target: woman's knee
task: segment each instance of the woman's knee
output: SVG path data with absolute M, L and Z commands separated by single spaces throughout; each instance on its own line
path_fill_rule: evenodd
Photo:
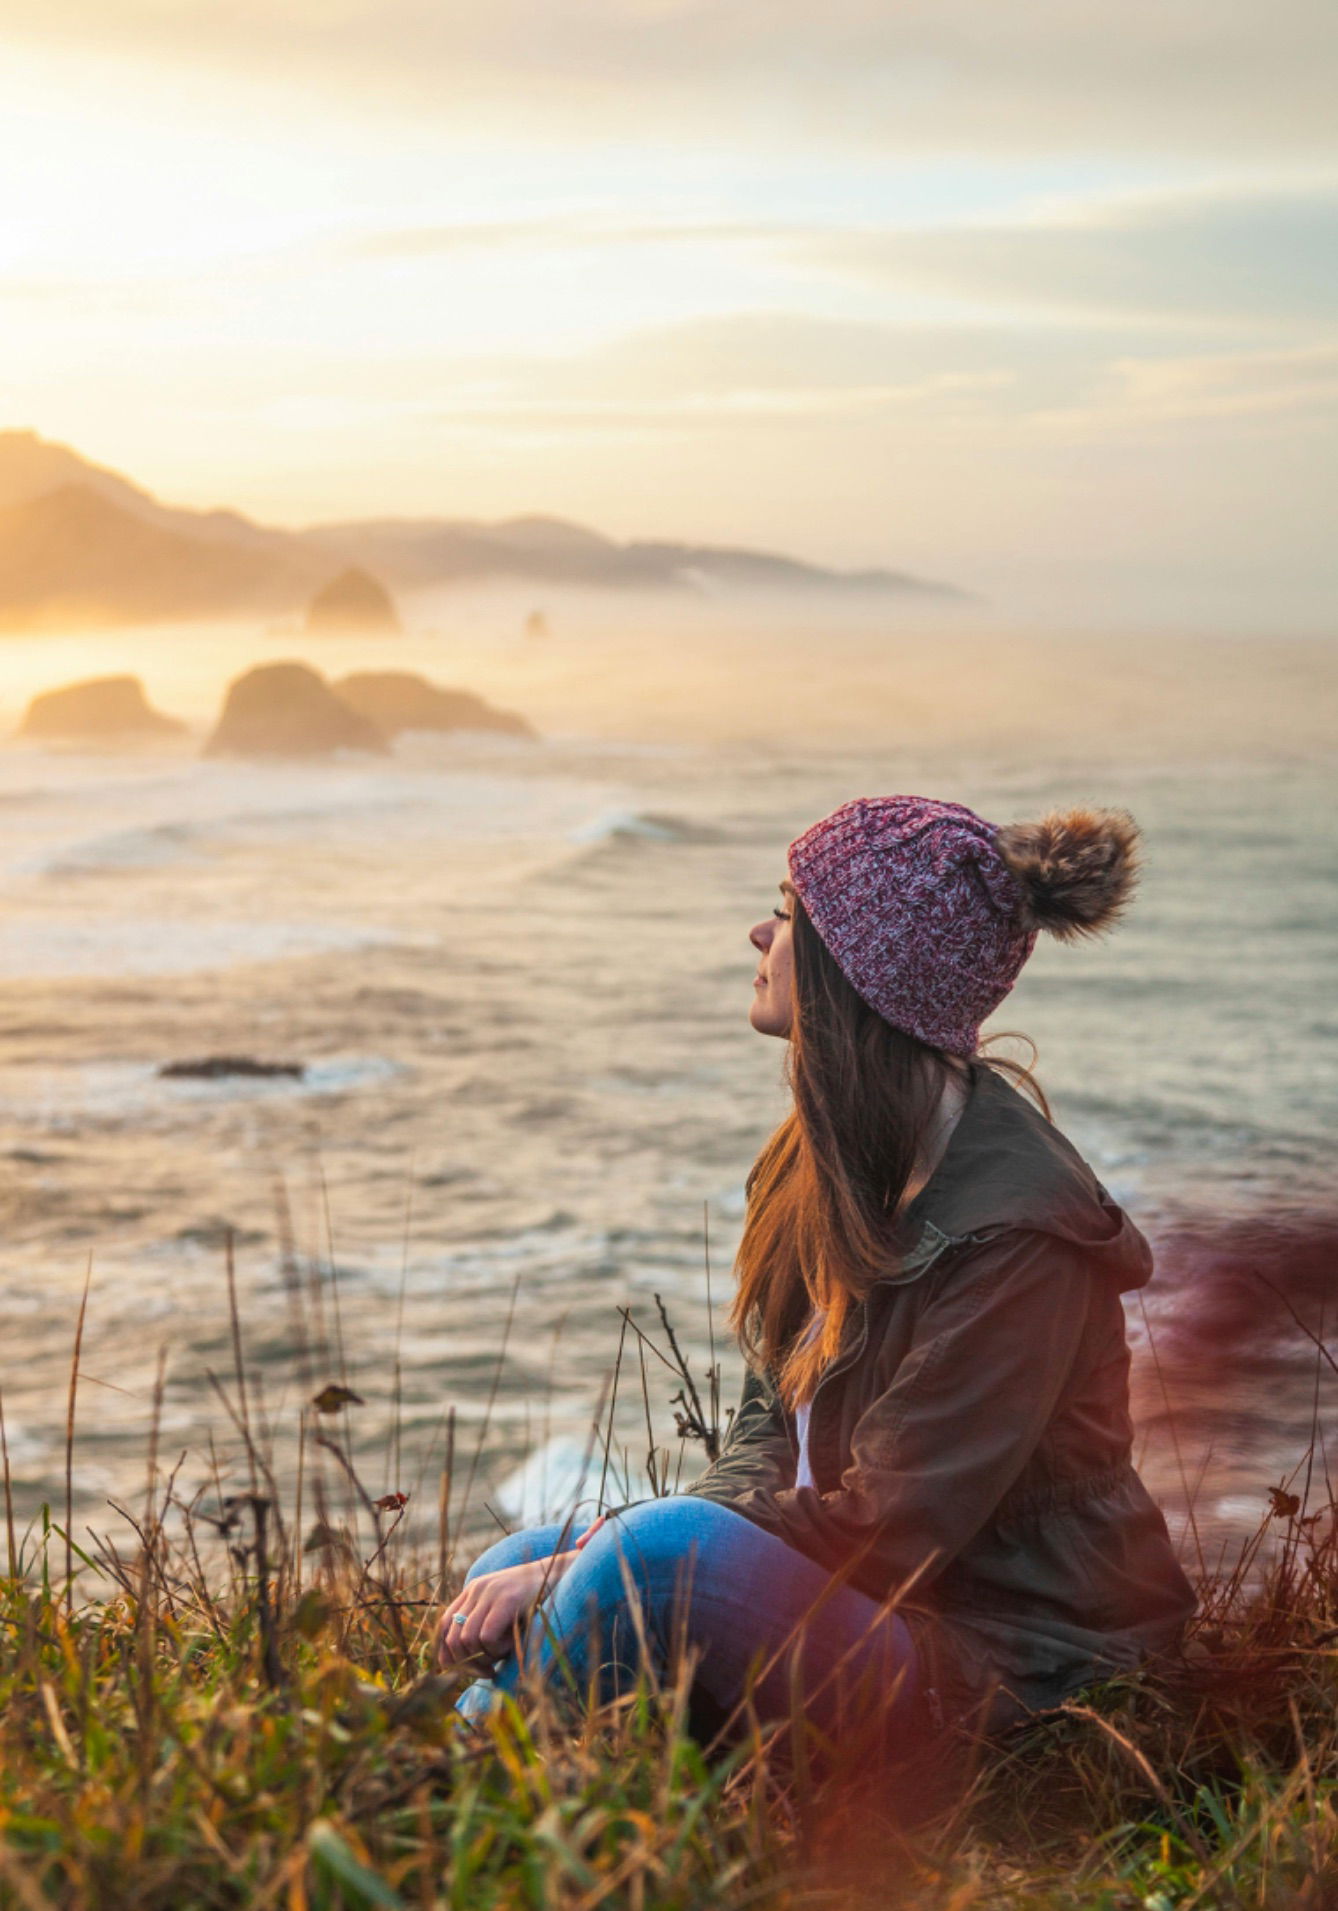
M 523 1532 L 506 1536 L 485 1549 L 466 1570 L 465 1579 L 466 1583 L 484 1575 L 520 1563 L 530 1556 L 525 1545 L 529 1536 Z
M 563 1541 L 563 1536 L 569 1529 L 561 1525 L 553 1524 L 541 1527 L 522 1530 L 505 1536 L 486 1549 L 466 1571 L 465 1580 L 469 1582 L 483 1575 L 549 1556 Z
M 590 1540 L 558 1592 L 553 1619 L 564 1636 L 597 1637 L 603 1657 L 629 1677 L 640 1662 L 643 1643 L 649 1647 L 655 1664 L 665 1666 L 678 1646 L 691 1641 L 730 1575 L 730 1543 L 757 1531 L 742 1516 L 695 1495 L 674 1495 L 641 1503 L 612 1517 Z
M 756 1529 L 734 1512 L 693 1495 L 673 1495 L 640 1503 L 611 1517 L 588 1541 L 556 1594 L 562 1620 L 608 1624 L 611 1617 L 623 1613 L 630 1600 L 640 1603 L 649 1619 L 666 1622 L 702 1589 L 709 1591 L 720 1575 L 729 1576 L 730 1541 L 746 1540 Z
M 695 1494 L 681 1493 L 644 1501 L 630 1507 L 609 1521 L 611 1530 L 635 1536 L 642 1545 L 660 1547 L 685 1546 L 705 1542 L 740 1529 L 748 1530 L 750 1523 L 732 1509 Z
M 677 1581 L 712 1569 L 731 1540 L 750 1530 L 748 1522 L 730 1509 L 695 1495 L 679 1494 L 642 1502 L 613 1517 L 587 1547 L 599 1547 L 605 1556 L 614 1556 L 643 1585 L 671 1574 Z

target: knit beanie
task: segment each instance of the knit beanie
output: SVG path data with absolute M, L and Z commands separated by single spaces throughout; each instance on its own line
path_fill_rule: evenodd
M 1081 810 L 1050 814 L 1038 823 L 996 827 L 962 805 L 906 795 L 850 800 L 800 835 L 789 847 L 789 878 L 818 934 L 856 993 L 892 1026 L 949 1053 L 970 1057 L 978 1047 L 981 1023 L 1010 992 L 1042 928 L 1064 941 L 1095 934 L 1115 921 L 1129 899 L 1137 874 L 1139 829 L 1125 811 Z

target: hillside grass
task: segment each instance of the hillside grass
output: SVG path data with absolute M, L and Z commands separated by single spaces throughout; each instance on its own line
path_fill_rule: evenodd
M 850 1789 L 811 1778 L 786 1726 L 706 1749 L 687 1736 L 684 1683 L 575 1721 L 540 1692 L 470 1728 L 451 1709 L 459 1683 L 432 1668 L 433 1614 L 456 1581 L 451 1535 L 461 1529 L 449 1459 L 442 1477 L 436 1546 L 406 1545 L 403 1496 L 363 1488 L 347 1427 L 358 1403 L 332 1381 L 303 1410 L 296 1489 L 284 1499 L 267 1442 L 252 1427 L 238 1333 L 236 1376 L 219 1392 L 243 1485 L 229 1494 L 223 1476 L 186 1499 L 150 1439 L 143 1509 L 122 1514 L 134 1542 L 74 1542 L 67 1507 L 22 1529 L 15 1520 L 7 1454 L 0 1610 L 0 1906 L 29 1911 L 187 1911 L 191 1906 L 326 1911 L 515 1907 L 565 1911 L 900 1906 L 919 1911 L 1016 1906 L 1138 1911 L 1247 1906 L 1314 1911 L 1338 1904 L 1338 1535 L 1331 1494 L 1272 1487 L 1260 1528 L 1228 1572 L 1201 1579 L 1201 1612 L 1177 1661 L 1103 1685 L 970 1755 L 949 1788 L 913 1810 L 891 1785 Z M 680 1434 L 710 1437 L 717 1389 L 703 1403 L 672 1340 Z

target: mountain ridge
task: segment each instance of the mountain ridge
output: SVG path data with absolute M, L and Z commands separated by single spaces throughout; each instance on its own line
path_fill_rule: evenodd
M 526 513 L 500 520 L 384 517 L 348 520 L 291 530 L 263 525 L 225 506 L 203 512 L 165 504 L 128 478 L 28 429 L 0 431 L 0 629 L 94 626 L 245 614 L 292 615 L 342 568 L 360 566 L 395 591 L 493 580 L 523 582 L 534 586 L 711 594 L 749 591 L 954 599 L 969 595 L 952 586 L 885 569 L 838 570 L 766 550 L 648 538 L 620 542 L 556 514 Z

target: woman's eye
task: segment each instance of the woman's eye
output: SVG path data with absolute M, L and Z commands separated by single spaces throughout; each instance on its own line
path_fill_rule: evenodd
M 789 920 L 789 912 L 778 906 L 773 908 L 772 914 L 776 918 L 782 920 Z

